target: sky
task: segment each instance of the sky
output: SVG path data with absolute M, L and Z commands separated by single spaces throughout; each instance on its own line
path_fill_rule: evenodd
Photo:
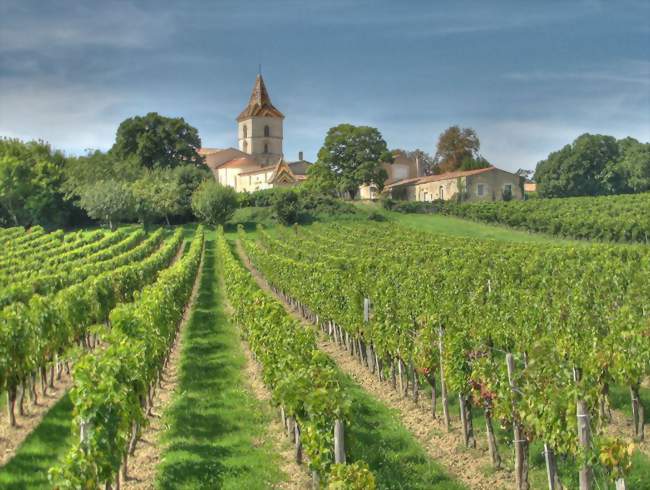
M 284 113 L 284 154 L 291 161 L 302 151 L 313 162 L 329 128 L 340 123 L 377 126 L 390 148 L 421 149 L 433 153 L 439 134 L 453 124 L 476 129 L 481 142 L 481 154 L 504 170 L 533 169 L 538 162 L 585 132 L 650 140 L 650 3 L 646 0 L 445 1 L 385 0 L 272 0 L 114 1 L 0 0 L 0 136 L 45 140 L 69 154 L 82 154 L 88 149 L 109 149 L 122 119 L 151 112 L 182 118 L 198 129 L 204 147 L 236 147 L 236 117 L 247 103 L 259 65 L 274 105 Z

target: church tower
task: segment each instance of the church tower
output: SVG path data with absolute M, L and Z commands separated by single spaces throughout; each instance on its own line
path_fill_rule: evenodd
M 283 123 L 284 115 L 272 105 L 261 74 L 258 74 L 248 104 L 238 117 L 238 136 L 239 150 L 252 155 L 261 165 L 275 165 L 283 155 Z

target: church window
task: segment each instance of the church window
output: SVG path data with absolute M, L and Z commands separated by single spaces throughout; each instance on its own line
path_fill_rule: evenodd
M 243 137 L 246 138 L 247 138 L 247 127 L 245 124 L 243 127 Z
M 479 196 L 483 196 L 485 191 L 484 186 L 484 184 L 478 184 L 477 187 L 477 195 Z
M 439 188 L 439 199 L 444 200 L 444 188 L 445 187 L 441 186 Z
M 265 125 L 264 130 L 264 135 L 265 137 L 269 137 L 270 135 L 270 129 L 268 125 Z
M 244 141 L 243 146 L 243 150 L 246 154 L 248 151 L 248 142 L 246 141 Z
M 264 146 L 264 152 L 265 154 L 269 152 L 268 149 L 268 143 L 265 143 Z

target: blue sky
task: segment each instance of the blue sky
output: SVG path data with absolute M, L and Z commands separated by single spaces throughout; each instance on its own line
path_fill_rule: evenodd
M 235 118 L 247 101 L 260 62 L 273 103 L 285 114 L 285 157 L 294 159 L 300 149 L 313 161 L 328 128 L 342 122 L 377 126 L 391 148 L 422 149 L 433 153 L 438 134 L 453 123 L 477 129 L 484 156 L 502 169 L 533 168 L 538 161 L 586 131 L 650 140 L 650 4 L 647 0 L 443 1 L 266 0 L 232 1 L 54 1 L 0 0 L 0 136 L 44 139 L 69 153 L 81 153 L 87 148 L 110 148 L 118 124 L 127 117 L 152 111 L 171 116 L 182 116 L 199 130 L 204 146 L 219 147 L 236 146 Z

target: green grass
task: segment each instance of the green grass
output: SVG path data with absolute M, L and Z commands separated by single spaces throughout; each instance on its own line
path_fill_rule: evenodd
M 38 426 L 22 443 L 13 459 L 0 469 L 0 488 L 16 490 L 21 489 L 29 489 L 52 488 L 48 483 L 48 469 L 56 463 L 65 452 L 71 443 L 72 434 L 70 425 L 72 417 L 72 402 L 67 394 L 51 408 Z
M 397 412 L 388 408 L 382 403 L 370 395 L 348 377 L 343 377 L 343 384 L 352 402 L 351 420 L 347 428 L 346 439 L 346 451 L 350 461 L 363 460 L 367 463 L 374 474 L 380 489 L 439 489 L 449 490 L 466 488 L 446 474 L 440 465 L 430 458 L 422 447 L 401 423 Z
M 178 388 L 173 401 L 164 414 L 168 428 L 162 439 L 166 446 L 157 477 L 157 487 L 166 489 L 189 488 L 256 489 L 269 488 L 282 479 L 277 459 L 269 445 L 266 432 L 271 415 L 269 406 L 260 402 L 245 388 L 242 370 L 245 360 L 237 333 L 229 323 L 223 308 L 223 298 L 215 268 L 214 234 L 210 233 L 206 246 L 204 270 L 196 306 L 184 334 Z

